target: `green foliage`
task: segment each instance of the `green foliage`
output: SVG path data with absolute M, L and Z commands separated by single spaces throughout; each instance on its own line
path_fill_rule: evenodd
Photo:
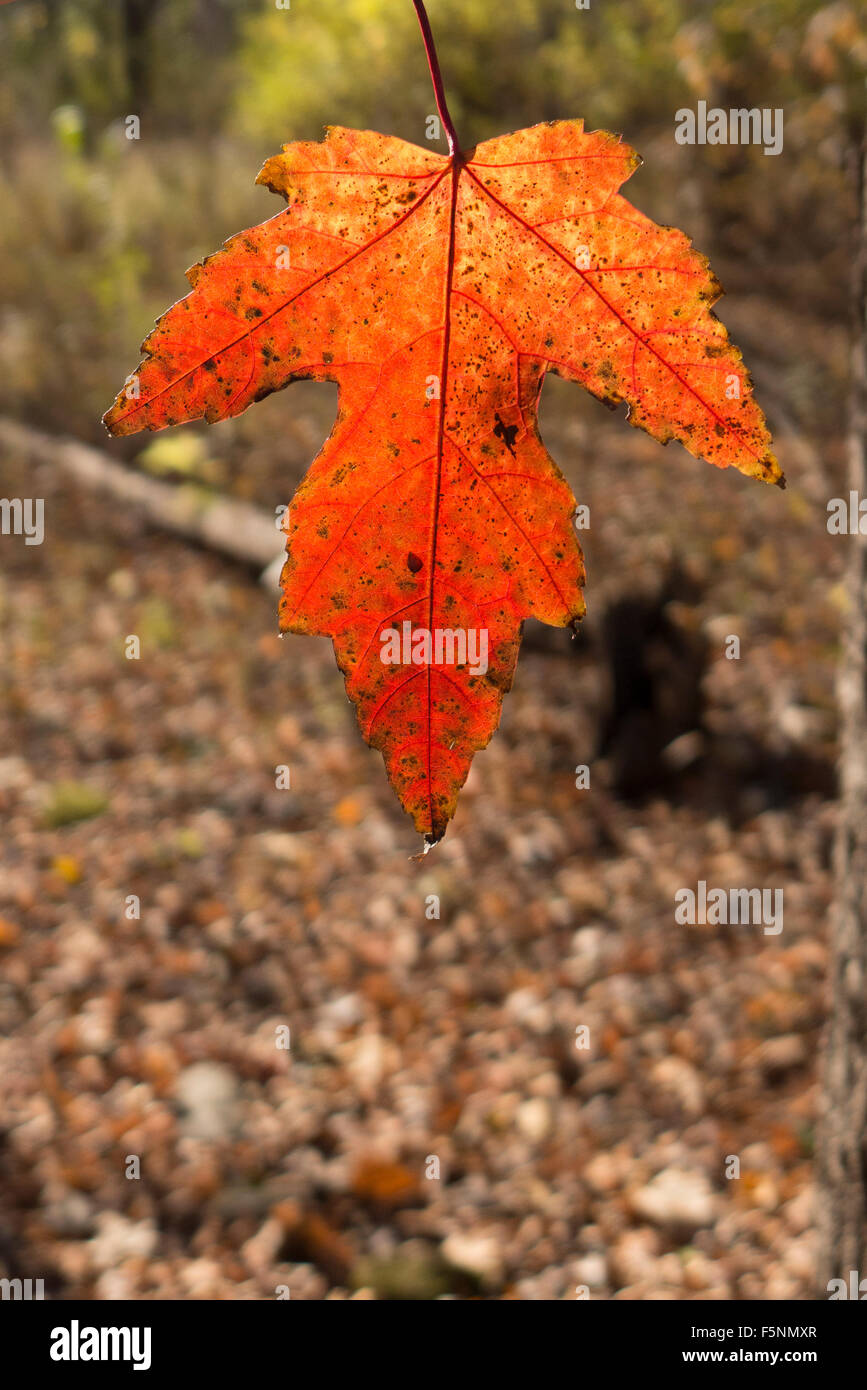
M 177 627 L 172 610 L 168 603 L 160 597 L 154 597 L 142 602 L 138 612 L 135 631 L 141 640 L 143 649 L 150 650 L 158 650 L 173 646 L 177 640 Z
M 106 810 L 109 804 L 108 799 L 102 792 L 88 784 L 72 781 L 62 781 L 52 785 L 43 813 L 44 824 L 49 828 L 55 829 L 98 816 Z
M 579 10 L 568 0 L 430 0 L 428 7 L 455 121 L 466 145 L 525 124 L 583 113 L 590 127 L 624 129 L 671 123 L 674 110 L 685 102 L 736 95 L 748 105 L 773 106 L 807 97 L 833 81 L 852 110 L 862 101 L 867 44 L 855 5 L 848 0 L 822 7 L 813 0 L 739 0 L 728 3 L 688 0 L 620 0 Z M 402 134 L 419 142 L 434 106 L 414 13 L 410 0 L 293 0 L 291 10 L 279 10 L 267 0 L 243 21 L 232 125 L 270 149 L 276 141 L 320 137 L 323 125 L 335 122 Z
M 268 0 L 26 0 L 0 11 L 5 79 L 0 94 L 0 133 L 27 130 L 61 105 L 81 106 L 92 133 L 134 111 L 152 134 L 239 132 L 269 151 L 283 140 L 320 137 L 323 126 L 334 121 L 424 138 L 424 120 L 434 107 L 411 0 L 293 0 L 289 10 Z M 775 105 L 834 87 L 836 105 L 857 116 L 863 107 L 867 40 L 854 0 L 620 0 L 615 4 L 593 0 L 585 11 L 566 0 L 429 0 L 428 7 L 456 120 L 467 144 L 523 124 L 584 112 L 590 125 L 621 129 L 671 123 L 671 112 L 685 100 L 740 92 L 750 105 Z
M 383 1257 L 365 1257 L 358 1261 L 350 1275 L 350 1283 L 355 1288 L 370 1288 L 376 1292 L 377 1298 L 387 1300 L 413 1300 L 430 1301 L 447 1294 L 451 1288 L 449 1273 L 435 1251 L 422 1250 L 410 1253 L 399 1252 Z
M 289 11 L 265 0 L 18 0 L 0 8 L 0 43 L 4 72 L 0 90 L 0 410 L 102 443 L 98 419 L 115 362 L 143 338 L 167 300 L 186 291 L 178 270 L 216 249 L 222 238 L 278 209 L 252 181 L 259 163 L 290 139 L 319 138 L 329 122 L 393 132 L 422 145 L 434 101 L 411 0 L 293 0 Z M 656 220 L 676 222 L 708 249 L 730 290 L 761 287 L 802 311 L 843 321 L 846 313 L 846 228 L 854 216 L 843 167 L 865 119 L 867 40 L 856 0 L 597 0 L 585 11 L 566 0 L 428 0 L 452 110 L 464 144 L 546 119 L 583 114 L 588 126 L 619 130 L 649 161 L 629 193 Z M 785 149 L 777 159 L 747 147 L 677 147 L 673 139 L 675 111 L 700 99 L 722 105 L 785 107 Z M 127 140 L 123 123 L 130 113 L 140 116 L 141 140 Z
M 513 0 L 508 6 L 488 0 L 432 0 L 428 8 L 448 88 L 450 108 L 466 145 L 513 128 L 584 111 L 591 125 L 616 125 L 658 109 L 660 85 L 667 84 L 669 100 L 686 89 L 672 62 L 672 40 L 690 7 L 681 0 L 641 0 L 578 11 L 563 0 Z M 323 125 L 336 122 L 397 133 L 419 142 L 424 136 L 426 119 L 435 109 L 414 11 L 408 0 L 294 0 L 291 12 L 265 5 L 243 25 L 240 65 L 243 76 L 236 90 L 233 119 L 237 129 L 269 146 L 286 139 L 320 138 Z
M 179 430 L 159 434 L 150 441 L 138 456 L 137 463 L 146 471 L 156 476 L 181 477 L 208 482 L 212 480 L 213 466 L 209 444 L 204 436 L 192 430 Z

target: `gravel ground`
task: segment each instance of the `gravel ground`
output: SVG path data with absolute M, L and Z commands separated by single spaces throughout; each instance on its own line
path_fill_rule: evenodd
M 711 469 L 641 437 L 577 394 L 553 383 L 545 434 L 590 510 L 587 635 L 530 631 L 498 735 L 477 759 L 448 836 L 427 858 L 388 788 L 379 756 L 363 746 L 326 641 L 276 637 L 275 599 L 234 566 L 148 531 L 107 504 L 3 459 L 4 493 L 46 498 L 47 541 L 40 549 L 4 538 L 0 603 L 0 1275 L 44 1278 L 51 1297 L 97 1299 L 262 1299 L 381 1298 L 634 1299 L 811 1298 L 811 1174 L 818 1038 L 823 1016 L 834 756 L 832 686 L 842 553 L 824 531 L 825 479 L 794 454 L 786 494 Z M 674 893 L 704 878 L 710 886 L 784 889 L 784 930 L 677 925 Z M 125 659 L 124 638 L 141 636 L 141 660 Z M 591 766 L 591 789 L 575 789 L 576 765 Z M 729 634 L 742 638 L 738 662 L 723 655 Z M 276 789 L 278 766 L 289 765 L 291 788 Z

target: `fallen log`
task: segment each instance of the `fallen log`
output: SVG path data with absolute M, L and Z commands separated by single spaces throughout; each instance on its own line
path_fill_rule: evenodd
M 276 584 L 283 558 L 283 544 L 275 517 L 247 503 L 217 494 L 200 487 L 174 486 L 129 469 L 104 452 L 75 440 L 48 434 L 16 421 L 0 418 L 0 450 L 15 453 L 33 462 L 50 464 L 81 485 L 106 494 L 125 506 L 136 508 L 151 524 L 258 570 L 263 583 Z

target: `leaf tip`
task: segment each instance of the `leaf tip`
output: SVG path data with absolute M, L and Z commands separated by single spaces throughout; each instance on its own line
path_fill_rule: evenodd
M 104 413 L 101 422 L 108 435 L 114 437 L 120 436 L 126 432 L 123 428 L 122 421 L 118 414 L 119 401 L 115 401 L 111 408 Z
M 283 154 L 268 157 L 256 177 L 255 183 L 266 187 L 271 191 L 288 199 L 287 184 L 287 169 L 285 161 L 285 154 L 292 147 L 288 145 L 283 147 Z
M 443 837 L 445 833 L 444 828 L 437 836 L 429 832 L 424 834 L 423 839 L 423 843 L 421 852 L 410 856 L 411 862 L 419 862 L 423 860 L 434 847 Z
M 769 449 L 759 463 L 761 472 L 759 476 L 765 481 L 776 486 L 782 490 L 786 489 L 786 479 L 779 462 L 774 454 Z

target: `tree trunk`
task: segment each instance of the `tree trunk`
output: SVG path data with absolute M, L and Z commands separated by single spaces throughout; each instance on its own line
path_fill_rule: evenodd
M 127 83 L 127 98 L 131 113 L 142 117 L 148 102 L 150 87 L 150 67 L 149 36 L 154 23 L 158 6 L 157 0 L 123 0 L 122 11 Z
M 848 600 L 838 681 L 840 720 L 840 814 L 834 851 L 835 899 L 832 920 L 831 959 L 831 1015 L 827 1026 L 822 1072 L 822 1099 L 818 1151 L 819 1297 L 828 1297 L 828 1280 L 841 1277 L 848 1285 L 850 1272 L 857 1271 L 859 1280 L 867 1277 L 867 682 L 867 536 L 855 535 L 848 538 L 850 550 L 846 582 Z M 848 438 L 849 488 L 867 498 L 867 138 L 859 151 L 853 151 L 858 221 L 852 283 L 852 370 Z

